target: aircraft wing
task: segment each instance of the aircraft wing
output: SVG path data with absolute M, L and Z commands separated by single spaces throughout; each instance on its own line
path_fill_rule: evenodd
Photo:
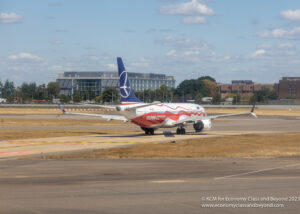
M 247 113 L 231 114 L 216 115 L 210 116 L 205 117 L 208 119 L 214 120 L 213 119 L 225 117 L 239 116 L 244 115 L 251 115 L 255 117 L 256 118 L 257 118 L 256 114 L 254 112 L 255 108 L 255 104 L 253 104 L 251 111 Z
M 212 120 L 217 118 L 228 117 L 236 116 L 247 115 L 251 115 L 257 118 L 256 114 L 254 112 L 255 106 L 254 104 L 250 112 L 246 113 L 233 114 L 229 114 L 217 115 L 207 116 L 203 117 L 202 121 L 203 120 Z M 185 118 L 187 119 L 183 119 L 175 122 L 174 125 L 181 125 L 185 123 L 190 123 L 199 121 L 199 119 L 197 118 Z
M 57 103 L 60 109 L 62 110 L 63 114 L 76 115 L 87 116 L 96 117 L 100 117 L 104 119 L 107 119 L 108 121 L 113 120 L 120 120 L 126 122 L 128 122 L 128 119 L 121 115 L 114 115 L 98 114 L 81 113 L 68 112 L 58 103 Z
M 251 115 L 257 118 L 256 114 L 252 112 L 250 112 L 248 113 L 233 114 L 216 115 L 210 116 L 205 117 L 205 119 L 211 119 L 211 120 L 224 117 L 240 116 L 243 115 Z
M 117 106 L 112 106 L 104 105 L 90 104 L 81 104 L 84 106 L 90 106 L 102 108 L 112 109 L 116 109 Z

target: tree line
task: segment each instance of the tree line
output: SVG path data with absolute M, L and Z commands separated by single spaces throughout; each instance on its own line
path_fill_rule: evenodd
M 0 80 L 0 97 L 7 99 L 8 102 L 13 103 L 13 102 L 18 103 L 26 103 L 31 102 L 35 100 L 44 101 L 49 101 L 55 99 L 53 98 L 58 98 L 60 90 L 59 87 L 58 83 L 54 82 L 49 82 L 46 86 L 46 84 L 37 85 L 36 83 L 32 82 L 33 83 L 28 83 L 24 82 L 21 86 L 17 87 L 15 86 L 14 82 L 7 80 L 3 83 Z
M 60 89 L 57 82 L 49 82 L 46 86 L 46 84 L 37 85 L 35 82 L 29 83 L 24 82 L 21 86 L 15 87 L 14 83 L 8 80 L 3 83 L 0 80 L 0 97 L 6 98 L 8 102 L 23 103 L 30 103 L 34 101 L 39 101 L 52 102 L 54 98 L 59 100 L 64 103 L 69 103 L 72 101 L 76 103 L 83 101 L 94 101 L 97 103 L 120 103 L 119 91 L 114 87 L 106 87 L 98 97 L 91 89 L 89 89 L 83 92 L 76 90 L 73 91 L 73 96 L 68 96 L 60 93 Z M 175 88 L 170 88 L 164 85 L 157 89 L 151 90 L 145 90 L 141 92 L 135 92 L 136 97 L 145 102 L 161 101 L 162 102 L 186 102 L 188 101 L 197 103 L 201 103 L 201 99 L 204 97 L 212 97 L 212 104 L 219 104 L 223 100 L 218 92 L 217 84 L 214 78 L 207 76 L 203 76 L 196 79 L 184 80 Z M 233 104 L 240 104 L 242 99 L 246 100 L 250 103 L 256 102 L 265 103 L 269 100 L 278 99 L 278 95 L 277 92 L 266 89 L 258 91 L 251 97 L 244 98 L 239 94 L 231 94 L 227 96 L 233 98 Z

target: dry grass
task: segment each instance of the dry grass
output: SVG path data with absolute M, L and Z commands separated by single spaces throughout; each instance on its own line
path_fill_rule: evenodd
M 0 115 L 3 114 L 23 115 L 60 115 L 62 114 L 61 110 L 57 108 L 57 109 L 36 108 L 0 108 Z M 104 113 L 104 111 L 100 109 L 95 109 L 93 110 L 89 109 L 85 110 L 81 109 L 70 109 L 66 108 L 67 111 L 73 111 L 77 113 L 79 112 L 84 113 Z
M 115 134 L 122 133 L 120 134 L 131 133 L 135 133 L 138 131 L 132 130 L 68 130 L 62 129 L 64 130 L 0 130 L 0 141 L 13 140 L 21 140 L 37 138 L 45 138 L 58 137 L 75 136 L 79 136 L 97 134 Z
M 37 138 L 53 137 L 72 136 L 76 136 L 92 134 L 99 133 L 99 131 L 95 131 L 95 130 L 92 131 L 86 130 L 87 131 L 77 130 L 31 130 L 0 130 L 0 139 L 1 141 L 10 140 L 22 139 L 22 140 L 26 139 Z
M 175 143 L 153 144 L 145 144 L 124 148 L 118 148 L 103 150 L 96 150 L 89 152 L 85 152 L 60 155 L 54 155 L 47 157 L 50 159 L 81 158 L 188 158 L 211 157 L 267 157 L 290 156 L 300 156 L 300 133 L 285 133 L 287 134 L 246 135 L 209 138 L 205 138 Z
M 55 114 L 61 114 L 61 111 L 58 109 L 52 109 L 34 108 L 0 108 L 0 114 L 26 114 L 24 115 L 31 114 L 37 114 L 35 115 L 48 114 L 52 115 Z
M 55 118 L 46 118 L 48 119 L 40 118 L 1 118 L 1 115 L 0 117 L 0 126 L 52 126 L 76 126 L 80 125 L 85 126 L 83 125 L 93 126 L 114 125 L 122 125 L 126 126 L 130 124 L 129 123 L 125 123 L 121 121 L 111 121 L 107 122 L 106 120 L 96 119 L 77 119 L 59 118 L 61 117 Z
M 68 127 L 81 126 L 101 126 L 106 126 L 109 124 L 110 126 L 119 125 L 126 126 L 130 126 L 130 123 L 124 123 L 121 121 L 112 121 L 108 122 L 105 120 L 101 120 L 91 119 L 93 120 L 85 119 L 78 119 L 56 118 L 0 118 L 0 141 L 9 140 L 22 139 L 39 138 L 50 137 L 73 136 L 77 136 L 93 134 L 109 134 L 122 133 L 135 132 L 127 129 L 121 130 L 100 130 L 68 130 Z M 53 127 L 59 127 L 56 129 L 50 129 L 51 125 Z M 5 129 L 1 129 L 1 127 L 5 127 Z

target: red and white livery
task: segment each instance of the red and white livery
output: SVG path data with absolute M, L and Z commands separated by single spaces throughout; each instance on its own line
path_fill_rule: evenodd
M 141 101 L 136 97 L 131 89 L 130 83 L 128 76 L 121 58 L 117 58 L 120 87 L 121 105 L 117 106 L 104 106 L 96 105 L 96 106 L 108 108 L 113 108 L 119 111 L 120 115 L 91 114 L 67 112 L 58 104 L 64 114 L 68 114 L 100 117 L 109 120 L 116 120 L 129 121 L 141 127 L 141 129 L 145 131 L 145 134 L 154 134 L 154 131 L 159 128 L 164 128 L 177 127 L 176 134 L 185 134 L 185 127 L 190 124 L 193 125 L 194 130 L 197 132 L 205 131 L 210 129 L 212 125 L 211 120 L 221 117 L 225 117 L 241 115 L 248 115 L 250 114 L 256 117 L 254 113 L 254 105 L 251 112 L 239 114 L 231 114 L 210 116 L 206 113 L 204 108 L 200 105 L 187 103 L 163 103 L 157 102 L 149 103 L 145 103 Z

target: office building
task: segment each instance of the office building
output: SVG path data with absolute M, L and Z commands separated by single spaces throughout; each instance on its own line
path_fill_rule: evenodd
M 300 77 L 283 77 L 279 82 L 276 86 L 280 99 L 291 98 L 293 98 L 300 99 Z
M 275 84 L 262 84 L 254 83 L 253 81 L 249 80 L 233 80 L 231 84 L 218 84 L 218 91 L 221 95 L 221 98 L 226 98 L 228 95 L 233 94 L 239 94 L 242 96 L 250 97 L 251 96 L 256 92 L 260 90 L 267 89 L 271 90 L 275 90 L 274 85 Z
M 75 90 L 79 90 L 83 93 L 88 90 L 90 90 L 95 93 L 96 97 L 100 95 L 104 88 L 109 87 L 119 87 L 119 78 L 117 72 L 86 72 L 70 71 L 59 75 L 56 80 L 59 84 L 60 90 L 60 94 L 71 96 Z M 130 79 L 131 87 L 134 91 L 143 91 L 149 89 L 154 90 L 160 88 L 163 84 L 171 88 L 175 88 L 175 81 L 173 76 L 167 76 L 163 74 L 143 73 L 134 73 L 128 72 L 128 78 Z

